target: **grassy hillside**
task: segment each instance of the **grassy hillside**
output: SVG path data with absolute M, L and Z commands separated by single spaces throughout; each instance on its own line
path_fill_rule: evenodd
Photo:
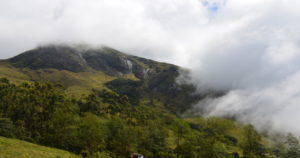
M 77 156 L 66 151 L 61 150 L 42 146 L 15 139 L 11 139 L 3 137 L 0 137 L 0 157 L 3 158 L 79 158 L 79 156 Z

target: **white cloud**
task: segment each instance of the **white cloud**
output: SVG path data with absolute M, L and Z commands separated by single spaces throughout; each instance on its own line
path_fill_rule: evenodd
M 0 57 L 5 58 L 19 53 L 24 50 L 33 48 L 38 44 L 50 42 L 85 43 L 96 46 L 103 45 L 107 45 L 136 54 L 157 59 L 159 58 L 165 61 L 172 61 L 169 59 L 174 59 L 173 55 L 185 49 L 189 38 L 194 35 L 201 26 L 207 23 L 208 19 L 206 15 L 208 11 L 205 8 L 198 0 L 168 0 L 164 1 L 152 0 L 127 0 L 123 1 L 119 0 L 93 0 L 89 1 L 77 0 L 61 0 L 47 1 L 29 0 L 25 2 L 18 0 L 0 1 L 0 8 L 1 27 L 0 32 L 0 46 L 2 50 Z M 14 47 L 18 44 L 18 48 Z
M 250 122 L 254 124 L 263 129 L 272 128 L 278 131 L 293 132 L 299 134 L 300 128 L 297 126 L 295 126 L 299 120 L 299 116 L 300 106 L 299 107 L 300 99 L 300 86 L 298 82 L 300 78 L 300 71 L 293 75 L 288 77 L 284 80 L 276 84 L 266 88 L 257 88 L 238 90 L 234 90 L 229 93 L 223 97 L 213 100 L 209 102 L 206 108 L 208 114 L 216 116 L 233 116 L 237 117 L 241 121 L 246 123 Z

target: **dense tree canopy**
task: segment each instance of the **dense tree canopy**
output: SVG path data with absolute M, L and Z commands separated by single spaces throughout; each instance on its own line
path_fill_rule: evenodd
M 203 118 L 181 119 L 174 115 L 166 111 L 164 107 L 152 99 L 147 101 L 141 100 L 135 101 L 129 100 L 127 96 L 118 94 L 114 92 L 106 90 L 99 91 L 93 90 L 91 94 L 78 98 L 67 96 L 62 86 L 56 84 L 44 83 L 32 83 L 14 84 L 6 79 L 0 79 L 0 136 L 16 138 L 63 149 L 82 155 L 84 157 L 119 158 L 127 158 L 133 153 L 141 153 L 147 158 L 235 158 L 239 157 L 250 158 L 263 158 L 268 156 L 281 157 L 269 151 L 263 143 L 262 137 L 254 128 L 252 125 L 245 126 L 244 128 L 230 120 L 217 118 Z M 299 144 L 296 138 L 289 134 L 287 139 L 288 149 L 287 155 L 290 158 L 299 156 Z

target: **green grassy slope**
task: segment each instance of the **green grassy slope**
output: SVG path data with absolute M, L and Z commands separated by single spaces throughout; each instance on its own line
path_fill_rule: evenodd
M 15 139 L 11 139 L 3 137 L 0 137 L 0 157 L 3 158 L 79 158 L 79 156 L 77 156 L 66 151 L 61 150 L 42 146 L 22 141 Z
M 48 82 L 52 82 L 62 84 L 71 95 L 78 95 L 85 94 L 89 93 L 92 88 L 101 89 L 106 88 L 103 84 L 109 81 L 111 81 L 116 78 L 106 74 L 100 71 L 94 72 L 73 72 L 65 70 L 49 69 L 32 70 L 28 68 L 24 68 L 20 69 L 13 67 L 7 63 L 0 63 L 0 78 L 6 78 L 10 80 L 14 83 L 21 83 L 31 81 Z M 125 75 L 124 78 L 128 78 Z

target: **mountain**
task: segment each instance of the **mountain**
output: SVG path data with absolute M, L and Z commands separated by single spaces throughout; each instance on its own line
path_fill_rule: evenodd
M 178 84 L 177 79 L 183 69 L 175 65 L 159 62 L 125 54 L 119 51 L 106 47 L 95 49 L 79 47 L 59 46 L 52 45 L 40 47 L 23 53 L 15 57 L 0 61 L 0 137 L 0 157 L 77 157 L 65 150 L 87 158 L 125 158 L 134 153 L 139 153 L 149 158 L 172 158 L 176 157 L 189 158 L 197 157 L 201 158 L 220 157 L 236 158 L 241 157 L 299 157 L 290 155 L 284 147 L 285 140 L 283 136 L 276 136 L 277 140 L 269 139 L 268 134 L 261 134 L 251 125 L 244 125 L 233 121 L 235 120 L 210 117 L 177 117 L 190 108 L 192 104 L 209 95 L 215 95 L 219 93 L 205 93 L 201 94 L 195 93 L 196 89 L 192 84 Z M 287 140 L 292 143 L 298 140 L 291 134 Z M 298 145 L 290 148 L 298 150 Z
M 93 89 L 108 89 L 116 92 L 122 95 L 127 95 L 132 104 L 137 104 L 141 101 L 148 103 L 155 101 L 160 103 L 174 113 L 182 113 L 194 103 L 209 94 L 196 94 L 194 85 L 188 84 L 180 84 L 176 81 L 180 71 L 184 69 L 174 65 L 155 61 L 126 54 L 114 49 L 108 47 L 104 47 L 97 49 L 82 47 L 74 47 L 58 45 L 49 45 L 30 50 L 20 54 L 12 58 L 0 61 L 0 77 L 4 77 L 18 83 L 26 81 L 54 82 L 62 84 L 71 95 L 80 96 L 83 94 L 87 94 Z

